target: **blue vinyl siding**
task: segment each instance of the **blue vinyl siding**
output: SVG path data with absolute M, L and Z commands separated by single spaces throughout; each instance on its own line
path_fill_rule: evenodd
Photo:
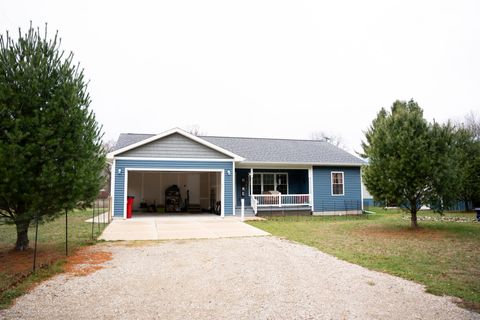
M 114 213 L 114 217 L 123 217 L 125 193 L 124 187 L 125 179 L 125 169 L 135 168 L 136 169 L 143 169 L 147 170 L 152 169 L 165 169 L 180 170 L 185 169 L 196 170 L 200 169 L 223 170 L 224 180 L 224 198 L 222 201 L 224 204 L 225 215 L 232 215 L 234 211 L 233 204 L 233 162 L 227 161 L 192 161 L 170 160 L 115 160 L 115 180 Z M 227 170 L 230 170 L 231 174 L 227 175 Z
M 307 194 L 309 193 L 308 170 L 287 170 L 285 171 L 288 173 L 288 176 L 289 194 Z
M 295 169 L 284 170 L 280 169 L 254 169 L 254 173 L 262 172 L 281 173 L 288 173 L 288 186 L 289 194 L 309 194 L 308 171 L 309 170 Z M 236 205 L 240 207 L 241 191 L 241 182 L 242 178 L 247 180 L 247 185 L 248 187 L 250 183 L 249 178 L 250 169 L 236 169 Z M 245 205 L 250 207 L 250 196 L 249 198 L 250 191 L 247 187 L 247 190 L 245 200 Z
M 361 182 L 360 167 L 313 167 L 313 174 L 314 212 L 360 210 L 362 201 L 361 192 Z M 331 177 L 331 171 L 337 171 L 344 172 L 344 195 L 340 196 L 332 196 Z

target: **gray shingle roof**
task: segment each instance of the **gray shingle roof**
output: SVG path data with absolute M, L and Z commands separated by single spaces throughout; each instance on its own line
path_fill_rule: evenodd
M 123 148 L 127 146 L 141 141 L 151 137 L 155 135 L 153 134 L 145 134 L 125 133 L 121 133 L 113 149 L 113 151 Z
M 244 158 L 246 162 L 285 163 L 303 163 L 338 165 L 361 165 L 366 162 L 337 147 L 327 142 L 312 140 L 301 140 L 258 138 L 228 137 L 206 136 L 201 136 L 201 138 L 222 148 L 232 152 Z M 115 147 L 116 150 L 148 138 L 154 136 L 153 134 L 121 134 Z
M 212 137 L 206 136 L 202 138 L 216 145 L 228 150 L 245 158 L 250 162 L 297 163 L 336 164 L 347 164 L 352 165 L 356 164 L 361 165 L 363 161 L 343 150 L 327 142 L 312 140 L 301 140 L 279 139 L 256 138 Z

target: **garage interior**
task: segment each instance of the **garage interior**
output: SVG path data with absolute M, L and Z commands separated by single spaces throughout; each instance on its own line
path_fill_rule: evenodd
M 162 215 L 176 213 L 211 213 L 220 214 L 221 202 L 221 179 L 220 172 L 198 172 L 194 171 L 190 172 L 160 171 L 128 171 L 128 181 L 127 196 L 134 196 L 133 207 L 133 217 L 144 214 L 155 215 Z

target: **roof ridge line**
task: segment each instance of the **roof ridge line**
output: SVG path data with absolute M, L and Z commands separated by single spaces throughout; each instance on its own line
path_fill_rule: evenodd
M 281 138 L 259 137 L 253 137 L 231 136 L 209 135 L 200 135 L 199 138 L 223 138 L 244 139 L 256 139 L 275 140 L 288 141 L 317 142 L 325 143 L 327 141 L 318 140 L 314 139 L 310 139 L 288 138 Z M 147 133 L 121 133 L 119 134 L 128 135 L 149 135 L 153 136 L 157 134 Z
M 291 141 L 313 142 L 318 142 L 325 143 L 326 141 L 317 140 L 313 139 L 305 139 L 285 138 L 276 138 L 256 137 L 249 137 L 229 136 L 207 136 L 203 135 L 205 136 L 200 136 L 198 137 L 205 138 L 225 138 L 244 139 L 259 139 L 272 140 Z

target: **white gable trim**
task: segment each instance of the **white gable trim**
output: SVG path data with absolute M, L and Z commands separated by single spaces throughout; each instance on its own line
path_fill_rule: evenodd
M 222 148 L 203 139 L 189 133 L 179 128 L 174 128 L 138 142 L 127 146 L 123 148 L 114 151 L 107 154 L 107 158 L 113 158 L 117 155 L 136 148 L 149 143 L 163 138 L 170 135 L 177 133 L 183 136 L 207 147 L 233 158 L 233 160 L 237 161 L 241 161 L 245 160 L 244 158 L 239 156 L 234 153 Z

